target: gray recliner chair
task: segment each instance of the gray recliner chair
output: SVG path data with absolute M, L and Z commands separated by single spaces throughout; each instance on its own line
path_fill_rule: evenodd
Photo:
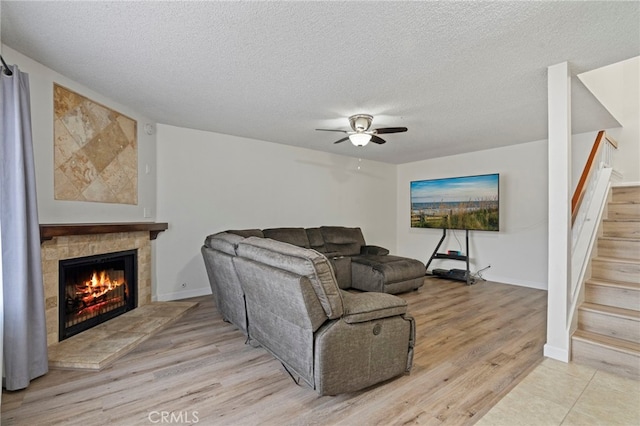
M 321 395 L 332 395 L 360 390 L 410 371 L 412 365 L 415 330 L 414 320 L 407 312 L 406 301 L 390 294 L 376 293 L 351 294 L 339 288 L 331 265 L 325 256 L 315 251 L 264 238 L 250 237 L 239 242 L 236 247 L 236 255 L 232 260 L 245 296 L 249 336 L 279 359 L 292 376 L 296 375 Z

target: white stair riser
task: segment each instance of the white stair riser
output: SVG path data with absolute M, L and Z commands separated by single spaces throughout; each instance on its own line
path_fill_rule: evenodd
M 597 259 L 593 259 L 591 268 L 593 278 L 633 283 L 640 283 L 640 263 L 630 263 L 607 261 Z
M 572 338 L 572 361 L 626 377 L 632 378 L 636 380 L 640 380 L 640 354 L 630 354 L 603 347 L 599 345 Z
M 625 309 L 640 310 L 640 291 L 637 290 L 617 288 L 586 283 L 585 292 L 585 301 L 597 304 Z
M 628 240 L 606 239 L 602 238 L 598 240 L 598 256 L 635 260 L 640 261 L 640 239 L 636 240 Z
M 637 319 L 631 318 L 625 318 L 613 315 L 607 313 L 581 309 L 579 312 L 579 323 L 578 327 L 582 330 L 589 331 L 611 337 L 625 340 L 637 343 L 640 343 L 640 323 Z

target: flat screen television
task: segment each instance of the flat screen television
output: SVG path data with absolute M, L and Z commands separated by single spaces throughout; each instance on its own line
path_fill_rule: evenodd
M 492 174 L 425 180 L 411 181 L 410 186 L 411 214 L 411 227 L 420 228 L 453 229 L 491 231 L 499 231 L 499 174 Z

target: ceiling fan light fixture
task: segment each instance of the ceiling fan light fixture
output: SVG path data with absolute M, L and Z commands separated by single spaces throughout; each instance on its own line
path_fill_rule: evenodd
M 349 138 L 351 142 L 354 146 L 366 146 L 369 142 L 371 139 L 371 134 L 361 133 L 350 134 Z

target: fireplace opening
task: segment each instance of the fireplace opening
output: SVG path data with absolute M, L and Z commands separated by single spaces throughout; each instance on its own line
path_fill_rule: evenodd
M 59 337 L 60 341 L 86 330 L 135 308 L 137 304 L 137 250 L 124 251 L 64 260 L 59 260 Z

